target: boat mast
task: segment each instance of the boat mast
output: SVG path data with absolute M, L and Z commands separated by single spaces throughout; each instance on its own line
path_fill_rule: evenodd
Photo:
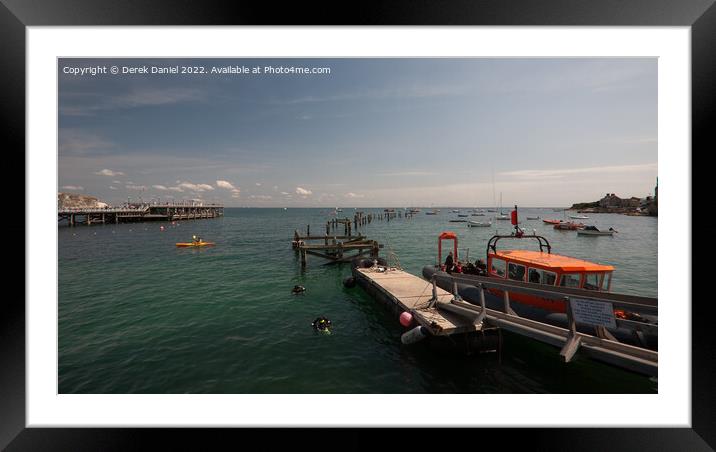
M 493 201 L 493 206 L 496 210 L 496 204 L 495 190 L 494 173 L 494 169 L 492 169 L 492 175 Z

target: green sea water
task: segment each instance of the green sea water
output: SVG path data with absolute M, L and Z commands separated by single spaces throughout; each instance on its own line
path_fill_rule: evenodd
M 399 339 L 404 330 L 394 315 L 357 287 L 345 289 L 341 281 L 350 274 L 349 264 L 327 265 L 321 258 L 310 256 L 304 271 L 290 244 L 294 230 L 310 225 L 312 234 L 324 234 L 326 220 L 334 217 L 328 209 L 277 209 L 227 208 L 222 218 L 171 223 L 159 222 L 92 226 L 58 227 L 59 274 L 59 373 L 59 393 L 655 393 L 657 381 L 580 357 L 567 365 L 561 362 L 557 349 L 505 332 L 502 353 L 462 357 L 438 355 L 422 344 L 403 346 Z M 540 220 L 523 220 L 527 216 L 564 218 L 550 209 L 520 209 L 523 229 L 547 236 L 556 253 L 616 266 L 611 291 L 657 297 L 657 218 L 592 213 L 586 223 L 619 231 L 614 237 L 577 237 L 575 231 L 557 231 Z M 467 228 L 466 224 L 447 222 L 457 215 L 444 208 L 434 217 L 421 212 L 410 219 L 377 220 L 359 231 L 386 246 L 380 253 L 394 252 L 405 270 L 420 276 L 422 267 L 436 261 L 438 233 L 449 229 L 458 233 L 460 254 L 484 258 L 486 242 L 497 230 L 509 233 L 510 221 L 493 221 L 493 228 Z M 217 246 L 199 249 L 179 249 L 173 244 L 190 240 L 195 233 Z M 315 333 L 310 322 L 323 314 L 334 324 L 331 335 Z M 293 295 L 290 288 L 298 284 L 308 288 L 305 294 Z M 354 210 L 346 207 L 339 217 L 352 217 Z M 383 209 L 360 209 L 378 214 Z

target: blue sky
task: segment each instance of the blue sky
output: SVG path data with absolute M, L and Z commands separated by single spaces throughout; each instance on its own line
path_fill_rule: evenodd
M 181 59 L 59 59 L 59 191 L 91 194 L 111 203 L 142 199 L 199 199 L 224 202 L 228 206 L 492 206 L 502 193 L 503 205 L 560 206 L 598 199 L 607 192 L 642 197 L 653 192 L 657 173 L 657 59 L 442 59 Z M 286 66 L 330 68 L 330 74 L 168 75 L 65 75 L 63 67 L 106 66 L 202 66 L 206 68 L 236 65 L 249 67 Z

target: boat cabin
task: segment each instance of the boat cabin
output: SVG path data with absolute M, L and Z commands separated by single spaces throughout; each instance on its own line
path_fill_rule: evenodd
M 488 253 L 487 259 L 488 273 L 490 277 L 494 277 L 524 282 L 570 288 L 578 288 L 597 291 L 610 291 L 611 278 L 614 267 L 607 265 L 596 264 L 588 261 L 539 251 L 521 250 L 501 250 Z
M 598 291 L 609 291 L 614 266 L 597 264 L 588 261 L 561 255 L 552 254 L 550 245 L 546 238 L 536 235 L 526 235 L 516 228 L 517 233 L 510 236 L 495 235 L 489 240 L 487 248 L 487 260 L 488 276 L 493 277 L 529 283 L 571 288 L 577 288 Z M 528 238 L 538 240 L 540 251 L 522 250 L 497 250 L 497 242 L 502 239 L 525 239 Z

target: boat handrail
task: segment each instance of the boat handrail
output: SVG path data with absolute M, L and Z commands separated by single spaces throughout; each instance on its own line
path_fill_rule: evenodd
M 455 282 L 473 285 L 481 284 L 487 288 L 492 288 L 517 290 L 523 292 L 531 292 L 541 294 L 558 295 L 574 297 L 594 301 L 611 303 L 616 307 L 625 307 L 631 309 L 635 309 L 645 313 L 650 313 L 657 314 L 658 304 L 658 298 L 644 297 L 640 296 L 607 292 L 596 292 L 591 290 L 542 285 L 518 281 L 496 281 L 496 278 L 476 275 L 466 275 L 456 276 L 456 274 L 449 274 L 441 271 L 440 277 L 450 278 Z
M 496 246 L 498 241 L 504 238 L 520 239 L 523 238 L 533 238 L 537 240 L 539 244 L 541 252 L 547 251 L 548 254 L 551 254 L 551 246 L 546 238 L 542 236 L 537 235 L 533 233 L 529 235 L 525 234 L 517 235 L 496 235 L 491 238 L 488 242 L 487 246 L 486 255 L 490 255 L 490 250 L 496 254 L 497 252 Z

